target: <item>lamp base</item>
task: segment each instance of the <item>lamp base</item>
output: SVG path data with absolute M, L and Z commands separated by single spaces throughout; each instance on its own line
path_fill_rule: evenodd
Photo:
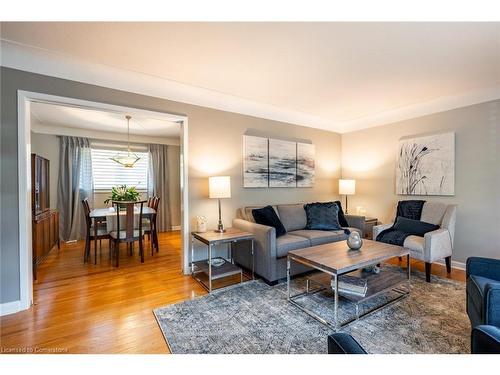
M 225 233 L 226 231 L 226 229 L 217 229 L 215 230 L 214 231 L 214 232 L 219 233 Z

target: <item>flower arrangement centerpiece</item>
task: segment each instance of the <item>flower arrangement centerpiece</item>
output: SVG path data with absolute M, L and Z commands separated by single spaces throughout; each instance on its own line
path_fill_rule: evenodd
M 107 204 L 111 201 L 139 201 L 140 194 L 137 190 L 135 186 L 129 187 L 126 185 L 119 185 L 121 186 L 112 187 L 111 194 L 103 203 Z

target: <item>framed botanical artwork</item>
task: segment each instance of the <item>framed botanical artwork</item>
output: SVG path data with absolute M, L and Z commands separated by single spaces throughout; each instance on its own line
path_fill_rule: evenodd
M 396 168 L 396 193 L 402 195 L 454 195 L 455 163 L 455 132 L 449 132 L 447 133 L 436 134 L 402 139 L 399 141 Z

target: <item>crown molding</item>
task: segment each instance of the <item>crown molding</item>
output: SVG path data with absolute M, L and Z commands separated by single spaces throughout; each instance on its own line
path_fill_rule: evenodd
M 54 77 L 66 79 L 135 93 L 205 107 L 298 125 L 329 130 L 333 130 L 330 123 L 314 116 L 269 105 L 203 88 L 185 84 L 155 76 L 95 63 L 88 62 L 60 53 L 17 43 L 3 39 L 0 42 L 1 49 L 0 64 L 6 67 Z
M 384 125 L 490 101 L 500 99 L 500 84 L 487 88 L 479 89 L 453 96 L 441 97 L 399 108 L 347 121 L 335 122 L 299 112 L 288 110 L 223 93 L 170 80 L 159 77 L 80 60 L 65 54 L 25 45 L 2 39 L 0 43 L 1 52 L 0 65 L 6 67 L 110 88 L 230 112 L 340 133 L 345 133 Z
M 339 133 L 346 133 L 385 125 L 447 111 L 486 102 L 500 99 L 500 85 L 471 91 L 458 95 L 442 97 L 391 110 L 345 122 L 341 124 L 338 130 Z

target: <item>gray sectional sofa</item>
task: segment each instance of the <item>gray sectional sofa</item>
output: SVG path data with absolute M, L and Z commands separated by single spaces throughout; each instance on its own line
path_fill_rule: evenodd
M 240 208 L 237 212 L 237 218 L 233 220 L 233 227 L 249 232 L 254 234 L 255 273 L 261 277 L 269 284 L 273 284 L 286 277 L 286 259 L 288 251 L 328 243 L 346 240 L 347 236 L 343 230 L 331 231 L 305 230 L 307 219 L 303 204 L 286 204 L 273 206 L 273 207 L 288 233 L 277 238 L 275 228 L 255 223 L 252 213 L 253 209 L 263 206 L 251 206 Z M 251 253 L 248 248 L 249 244 L 237 242 L 234 246 L 233 259 L 239 264 L 248 269 L 252 269 L 252 262 Z M 362 235 L 364 230 L 365 216 L 345 215 L 351 231 L 357 231 Z M 309 267 L 293 264 L 292 269 L 293 275 L 309 271 Z

